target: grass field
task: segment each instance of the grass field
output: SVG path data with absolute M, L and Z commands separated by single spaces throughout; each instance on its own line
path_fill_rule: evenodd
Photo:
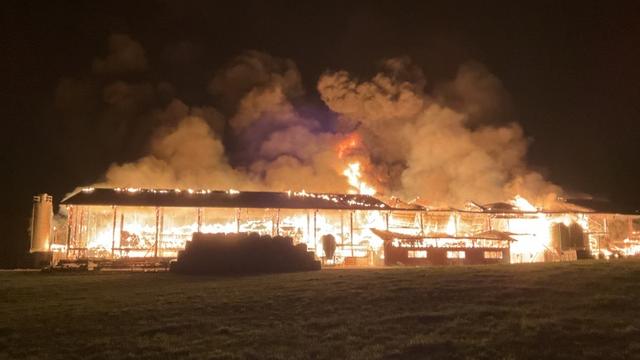
M 325 270 L 318 272 L 227 278 L 183 276 L 166 273 L 47 274 L 35 272 L 0 272 L 0 358 L 81 358 L 85 359 L 122 358 L 264 358 L 375 359 L 379 358 L 582 359 L 640 358 L 640 261 L 627 260 L 611 262 L 449 267 Z

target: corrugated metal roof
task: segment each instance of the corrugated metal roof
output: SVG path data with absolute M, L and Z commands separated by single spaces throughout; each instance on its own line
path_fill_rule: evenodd
M 103 205 L 136 206 L 185 207 L 253 208 L 310 209 L 377 210 L 390 210 L 394 209 L 376 198 L 367 195 L 294 192 L 276 192 L 240 191 L 157 189 L 107 188 L 85 188 L 74 193 L 62 200 L 61 204 L 72 205 Z

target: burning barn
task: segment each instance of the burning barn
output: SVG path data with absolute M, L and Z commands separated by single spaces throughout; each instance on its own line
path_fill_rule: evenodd
M 595 257 L 632 256 L 640 254 L 640 213 L 635 210 L 605 206 L 601 203 L 586 200 L 558 201 L 552 209 L 538 209 L 521 197 L 517 197 L 510 203 L 496 203 L 481 205 L 471 202 L 461 209 L 426 208 L 420 212 L 421 234 L 403 234 L 390 231 L 374 230 L 380 237 L 385 239 L 385 264 L 452 264 L 511 263 L 557 261 L 568 261 Z
M 60 213 L 53 222 L 51 197 L 44 195 L 35 197 L 32 238 L 32 252 L 53 254 L 56 259 L 132 260 L 173 259 L 195 233 L 252 233 L 289 236 L 297 243 L 303 243 L 319 258 L 330 264 L 357 265 L 382 265 L 465 264 L 563 261 L 594 257 L 629 256 L 640 253 L 640 213 L 626 209 L 605 208 L 602 204 L 560 200 L 554 209 L 538 209 L 519 196 L 510 203 L 477 204 L 469 202 L 464 208 L 434 208 L 395 201 L 384 202 L 370 195 L 293 192 L 270 192 L 119 188 L 86 188 L 72 194 L 61 202 Z M 321 240 L 328 234 L 335 238 L 336 250 L 331 259 L 325 256 Z
M 292 237 L 296 243 L 303 243 L 321 259 L 324 255 L 321 242 L 322 235 L 332 235 L 336 241 L 335 261 L 347 264 L 374 264 L 379 257 L 382 241 L 369 230 L 378 227 L 390 211 L 416 213 L 415 209 L 404 209 L 392 208 L 376 198 L 366 195 L 344 194 L 326 194 L 299 192 L 254 192 L 164 189 L 102 188 L 86 188 L 67 197 L 61 203 L 66 215 L 63 226 L 59 226 L 51 248 L 64 253 L 59 256 L 74 259 L 175 258 L 194 233 L 257 233 L 263 235 L 278 235 Z

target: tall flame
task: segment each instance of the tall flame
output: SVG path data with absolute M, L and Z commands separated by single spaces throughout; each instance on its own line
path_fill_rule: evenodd
M 523 197 L 519 195 L 516 195 L 512 201 L 512 204 L 522 211 L 535 212 L 539 211 L 538 210 L 535 206 L 531 204 L 528 200 Z
M 376 195 L 376 189 L 369 185 L 362 180 L 361 168 L 361 164 L 356 161 L 348 164 L 347 168 L 343 171 L 343 175 L 347 177 L 349 184 L 352 188 L 351 193 L 355 193 L 367 195 Z
M 376 189 L 362 180 L 362 164 L 356 160 L 348 163 L 343 173 L 352 189 L 348 192 L 367 195 L 376 195 Z M 361 140 L 359 135 L 354 132 L 345 137 L 338 145 L 337 150 L 338 158 L 342 159 L 351 155 L 353 151 L 361 145 Z
M 449 235 L 457 235 L 456 232 L 456 220 L 454 214 L 451 214 L 447 223 L 446 230 L 445 228 L 445 233 Z

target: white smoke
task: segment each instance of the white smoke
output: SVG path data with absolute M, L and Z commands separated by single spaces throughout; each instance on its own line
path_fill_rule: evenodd
M 491 122 L 491 116 L 504 111 L 505 92 L 499 81 L 483 67 L 477 64 L 464 64 L 452 82 L 437 87 L 434 95 L 425 94 L 423 73 L 412 69 L 412 65 L 405 60 L 393 60 L 386 63 L 388 67 L 368 81 L 358 81 L 343 71 L 326 74 L 319 80 L 318 89 L 325 103 L 347 121 L 358 124 L 357 131 L 362 134 L 375 163 L 391 176 L 388 190 L 406 198 L 423 197 L 429 202 L 455 205 L 470 200 L 486 202 L 510 199 L 518 193 L 540 201 L 553 197 L 560 189 L 544 180 L 540 175 L 527 169 L 525 160 L 527 141 L 520 126 L 514 122 L 502 124 Z M 412 79 L 405 74 L 414 74 Z

